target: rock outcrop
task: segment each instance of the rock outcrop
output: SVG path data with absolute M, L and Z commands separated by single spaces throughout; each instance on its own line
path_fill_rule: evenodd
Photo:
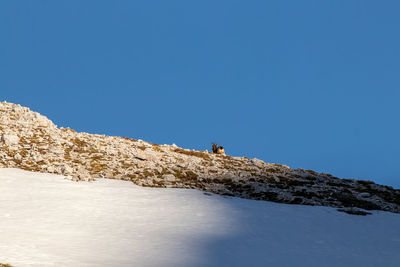
M 180 148 L 175 145 L 159 145 L 123 137 L 116 137 L 76 132 L 68 128 L 59 128 L 45 117 L 22 106 L 5 102 L 0 104 L 0 167 L 19 168 L 32 171 L 54 173 L 64 175 L 69 179 L 77 181 L 90 181 L 97 178 L 106 178 L 126 180 L 142 186 L 161 187 L 193 188 L 219 194 L 259 200 L 267 200 L 284 203 L 358 208 L 370 210 L 382 210 L 400 213 L 400 191 L 388 186 L 380 185 L 367 181 L 348 179 L 340 179 L 325 173 L 318 173 L 311 170 L 293 169 L 285 165 L 266 163 L 258 159 L 251 159 L 244 157 L 232 157 L 226 155 Z

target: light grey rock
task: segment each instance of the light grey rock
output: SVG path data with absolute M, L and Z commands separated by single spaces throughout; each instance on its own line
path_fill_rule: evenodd
M 73 173 L 73 169 L 69 166 L 67 165 L 65 165 L 61 167 L 61 172 L 65 175 L 69 175 Z
M 52 166 L 48 166 L 46 170 L 47 170 L 47 172 L 51 173 L 55 173 L 56 171 L 56 169 Z
M 17 135 L 13 134 L 3 134 L 1 138 L 1 140 L 5 145 L 9 146 L 13 145 L 17 145 L 19 143 L 20 139 Z
M 174 175 L 170 174 L 165 174 L 161 177 L 166 181 L 171 182 L 175 182 L 177 179 Z
M 33 161 L 35 162 L 39 162 L 43 161 L 43 157 L 41 155 L 37 154 L 38 155 L 33 156 Z
M 252 159 L 251 158 L 250 162 L 259 167 L 263 167 L 264 166 L 264 162 L 263 161 L 256 158 Z
M 359 194 L 361 196 L 359 197 L 366 198 L 367 198 L 371 196 L 371 194 L 367 192 L 363 192 Z
M 78 174 L 78 176 L 79 180 L 84 181 L 90 181 L 95 180 L 88 174 L 90 173 L 82 173 Z

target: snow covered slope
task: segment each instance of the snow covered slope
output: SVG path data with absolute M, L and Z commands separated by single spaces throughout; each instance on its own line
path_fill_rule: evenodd
M 400 214 L 376 211 L 370 216 L 356 216 L 337 212 L 335 208 L 283 204 L 210 195 L 196 190 L 150 188 L 140 187 L 128 182 L 105 179 L 100 179 L 94 182 L 72 182 L 59 175 L 35 173 L 14 169 L 0 169 L 0 263 L 7 263 L 16 266 L 212 266 L 400 266 Z

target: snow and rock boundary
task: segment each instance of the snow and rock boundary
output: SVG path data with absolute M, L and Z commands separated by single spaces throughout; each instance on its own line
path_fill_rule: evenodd
M 0 106 L 0 167 L 21 169 L 39 172 L 61 174 L 75 181 L 90 181 L 99 177 L 131 181 L 140 186 L 159 187 L 192 188 L 219 194 L 259 200 L 266 200 L 283 203 L 355 208 L 370 210 L 382 210 L 400 213 L 400 191 L 389 186 L 379 185 L 374 182 L 350 179 L 340 179 L 329 174 L 315 172 L 311 170 L 293 169 L 285 165 L 266 163 L 258 159 L 250 159 L 246 157 L 236 157 L 180 148 L 175 145 L 158 145 L 143 141 L 122 137 L 80 133 L 68 128 L 58 127 L 44 116 L 25 107 L 15 104 L 3 102 Z

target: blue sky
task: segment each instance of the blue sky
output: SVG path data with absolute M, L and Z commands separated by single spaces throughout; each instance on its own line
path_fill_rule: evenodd
M 176 144 L 182 147 L 202 150 L 210 148 L 210 142 L 216 142 L 224 146 L 228 155 L 256 157 L 269 162 L 286 164 L 294 168 L 312 169 L 344 178 L 368 179 L 400 188 L 400 126 L 399 122 L 400 74 L 400 2 L 396 1 L 185 1 L 43 1 L 0 1 L 0 99 L 24 105 L 47 116 L 58 125 L 85 132 L 132 137 L 160 144 Z

